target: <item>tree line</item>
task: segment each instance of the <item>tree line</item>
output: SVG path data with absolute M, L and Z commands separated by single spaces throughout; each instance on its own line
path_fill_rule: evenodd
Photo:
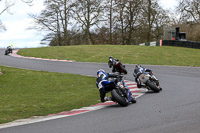
M 194 41 L 200 41 L 200 36 L 199 31 L 200 27 L 199 23 L 200 19 L 200 0 L 179 0 L 179 4 L 177 5 L 176 10 L 171 11 L 163 9 L 159 4 L 159 0 L 44 0 L 44 4 L 45 8 L 40 14 L 28 14 L 33 18 L 35 22 L 34 26 L 32 28 L 36 29 L 41 32 L 46 33 L 44 37 L 41 41 L 42 44 L 47 44 L 50 46 L 64 46 L 71 45 L 90 44 L 94 44 L 133 45 L 145 42 L 157 41 L 158 40 L 163 39 L 163 32 L 166 27 L 172 27 L 179 26 L 182 31 L 187 32 L 187 39 L 190 39 Z M 30 4 L 33 0 L 27 0 Z
M 45 31 L 48 33 L 41 42 L 50 42 L 49 45 L 52 46 L 63 46 L 67 45 L 88 44 L 114 44 L 131 45 L 136 44 L 147 41 L 157 40 L 161 38 L 162 34 L 162 30 L 164 25 L 168 25 L 170 19 L 166 11 L 161 7 L 159 5 L 157 0 L 92 0 L 46 0 L 44 4 L 46 8 L 42 11 L 40 15 L 29 14 L 34 19 L 36 23 L 35 28 L 41 31 Z

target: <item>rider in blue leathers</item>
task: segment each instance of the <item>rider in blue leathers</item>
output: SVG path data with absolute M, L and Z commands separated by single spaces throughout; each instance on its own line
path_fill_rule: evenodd
M 144 73 L 145 72 L 151 72 L 149 73 L 153 72 L 149 69 L 147 69 L 138 64 L 138 65 L 135 66 L 134 73 L 133 72 L 134 77 L 138 78 L 140 74 Z
M 97 75 L 96 84 L 97 88 L 99 88 L 100 98 L 101 102 L 110 101 L 112 101 L 112 97 L 105 97 L 106 93 L 110 91 L 109 90 L 105 91 L 103 88 L 102 82 L 105 81 L 107 81 L 109 77 L 110 78 L 115 78 L 116 85 L 118 83 L 120 83 L 121 79 L 120 80 L 120 75 L 116 73 L 107 73 L 102 69 L 101 69 L 97 71 Z M 131 97 L 131 101 L 132 103 L 136 103 L 136 99 L 132 96 Z M 125 83 L 124 82 L 124 87 L 127 89 L 129 89 Z

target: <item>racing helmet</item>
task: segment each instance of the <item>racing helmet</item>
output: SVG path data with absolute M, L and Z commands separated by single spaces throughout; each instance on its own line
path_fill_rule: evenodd
M 143 67 L 139 64 L 137 64 L 135 68 L 141 69 L 139 68 Z
M 97 76 L 98 75 L 101 73 L 105 74 L 105 71 L 103 69 L 99 69 L 97 72 Z

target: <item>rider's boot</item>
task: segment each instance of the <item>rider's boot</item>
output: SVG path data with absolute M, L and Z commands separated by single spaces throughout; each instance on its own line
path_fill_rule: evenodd
M 162 89 L 159 84 L 158 87 L 160 90 L 161 92 L 162 90 Z
M 134 103 L 136 103 L 137 102 L 135 97 L 133 96 L 131 92 L 130 93 L 131 97 L 131 101 L 129 102 Z
M 131 96 L 131 101 L 132 103 L 136 103 L 137 102 L 135 97 Z
M 112 98 L 113 97 L 106 97 L 105 96 L 104 101 L 113 101 Z

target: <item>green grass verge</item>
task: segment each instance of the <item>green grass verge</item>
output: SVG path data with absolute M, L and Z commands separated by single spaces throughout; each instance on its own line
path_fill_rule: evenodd
M 163 65 L 186 66 L 196 66 L 194 67 L 200 66 L 200 49 L 185 48 L 179 47 L 170 47 L 168 46 L 158 47 L 136 46 L 126 45 L 80 45 L 76 46 L 72 46 L 54 47 L 36 48 L 28 49 L 23 49 L 18 52 L 18 54 L 24 54 L 24 56 L 30 56 L 46 58 L 59 59 L 65 59 L 78 61 L 85 62 L 104 62 L 102 63 L 108 62 L 108 56 L 112 56 L 121 60 L 123 62 L 121 63 L 130 64 L 135 64 L 158 65 Z
M 27 118 L 33 116 L 42 116 L 46 115 L 83 107 L 83 106 L 87 106 L 95 104 L 99 102 L 99 94 L 95 84 L 95 78 L 91 77 L 77 75 L 71 74 L 67 74 L 47 72 L 19 69 L 8 67 L 1 66 L 1 70 L 3 73 L 3 75 L 0 75 L 0 123 L 3 123 L 23 118 Z

